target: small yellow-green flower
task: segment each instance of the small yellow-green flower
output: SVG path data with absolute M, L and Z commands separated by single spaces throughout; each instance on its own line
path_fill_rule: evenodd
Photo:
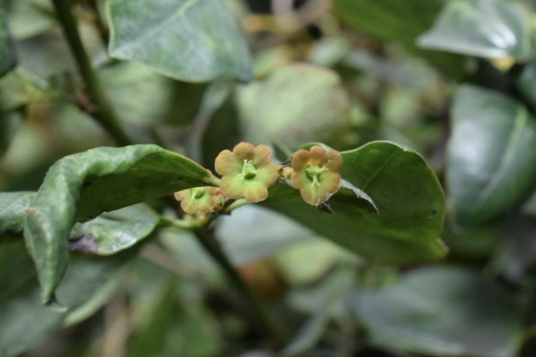
M 340 184 L 341 178 L 339 172 L 342 166 L 343 159 L 340 153 L 331 150 L 327 150 L 320 146 L 314 146 L 309 150 L 300 150 L 293 154 L 291 165 L 294 171 L 291 177 L 291 180 L 294 187 L 300 190 L 301 197 L 310 205 L 316 206 L 325 201 L 340 188 Z
M 259 202 L 265 200 L 268 196 L 268 189 L 277 182 L 279 175 L 277 167 L 273 164 L 271 156 L 271 151 L 267 146 L 261 145 L 255 147 L 249 143 L 242 142 L 233 147 L 233 151 L 225 150 L 220 153 L 216 159 L 215 164 L 215 168 L 217 173 L 222 176 L 220 186 L 225 196 L 235 199 L 244 198 L 248 201 L 253 202 Z
M 224 201 L 224 197 L 220 189 L 215 187 L 199 187 L 185 190 L 175 193 L 175 198 L 181 202 L 181 207 L 187 214 L 207 213 L 212 211 L 217 207 L 223 205 Z

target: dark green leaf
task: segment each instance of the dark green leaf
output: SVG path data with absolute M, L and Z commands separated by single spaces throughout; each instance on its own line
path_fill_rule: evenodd
M 16 244 L 0 244 L 0 317 L 0 356 L 7 357 L 17 355 L 40 344 L 56 330 L 60 328 L 65 315 L 51 310 L 40 303 L 39 292 L 39 285 L 36 278 L 33 263 L 27 253 L 21 241 Z M 109 279 L 113 278 L 130 256 L 122 254 L 112 258 L 100 259 L 79 256 L 72 259 L 71 266 L 64 280 L 58 288 L 57 293 L 63 304 L 68 308 L 75 308 L 83 303 Z
M 16 63 L 16 57 L 14 48 L 12 40 L 8 32 L 7 23 L 7 17 L 5 13 L 4 6 L 4 0 L 0 0 L 0 77 L 4 75 L 9 71 L 15 67 Z
M 367 192 L 378 208 L 380 214 L 370 208 L 370 203 L 364 200 L 357 200 L 352 192 L 339 192 L 332 197 L 329 202 L 335 214 L 326 214 L 304 203 L 297 190 L 279 183 L 271 190 L 269 199 L 262 204 L 296 220 L 323 236 L 372 261 L 391 264 L 408 264 L 434 260 L 445 255 L 446 249 L 439 238 L 442 228 L 445 212 L 444 195 L 437 179 L 422 157 L 412 151 L 389 142 L 373 142 L 355 150 L 342 153 L 344 162 L 341 174 L 346 180 Z
M 526 65 L 518 78 L 516 85 L 518 89 L 525 98 L 530 102 L 533 107 L 536 107 L 536 62 L 531 62 Z
M 218 77 L 236 78 L 245 81 L 250 80 L 252 72 L 249 53 L 246 44 L 239 31 L 231 13 L 222 1 L 204 0 L 172 0 L 155 2 L 151 0 L 110 0 L 109 11 L 112 31 L 109 51 L 113 57 L 140 62 L 150 66 L 160 73 L 180 80 L 191 81 L 209 81 Z
M 509 297 L 495 285 L 474 272 L 453 267 L 435 267 L 415 271 L 408 274 L 395 284 L 382 290 L 377 291 L 371 290 L 360 293 L 356 296 L 355 305 L 358 320 L 371 330 L 377 339 L 386 344 L 410 351 L 427 355 L 444 356 L 510 357 L 514 354 L 520 331 L 520 321 L 518 312 Z
M 420 45 L 426 48 L 442 50 L 455 53 L 491 58 L 500 58 L 509 56 L 519 59 L 526 59 L 530 52 L 530 33 L 528 24 L 519 5 L 512 1 L 494 0 L 453 0 L 448 2 L 432 29 L 422 35 L 418 40 Z
M 28 212 L 24 233 L 27 246 L 36 263 L 39 279 L 43 289 L 43 302 L 49 302 L 53 297 L 54 290 L 65 272 L 68 261 L 68 239 L 76 218 L 94 218 L 104 211 L 110 211 L 163 196 L 188 188 L 213 184 L 214 177 L 206 170 L 189 159 L 154 145 L 135 145 L 122 148 L 100 148 L 63 158 L 51 167 Z
M 453 117 L 453 131 L 448 148 L 448 160 L 447 183 L 450 205 L 456 222 L 463 226 L 474 226 L 484 224 L 515 208 L 530 192 L 536 178 L 536 136 L 536 121 L 529 114 L 525 108 L 513 100 L 501 94 L 471 86 L 462 86 L 458 90 L 454 100 Z
M 103 214 L 92 221 L 77 224 L 73 229 L 69 243 L 69 248 L 72 250 L 92 253 L 100 255 L 108 255 L 115 254 L 130 247 L 150 235 L 158 224 L 160 218 L 158 214 L 145 204 L 140 204 Z
M 458 75 L 463 69 L 464 59 L 456 56 L 424 50 L 417 47 L 415 43 L 417 37 L 431 26 L 446 0 L 408 0 L 404 1 L 394 0 L 333 0 L 336 9 L 342 18 L 356 29 L 365 33 L 386 41 L 398 42 L 410 53 L 423 57 L 433 64 L 444 73 L 450 75 Z
M 35 194 L 34 192 L 5 192 L 0 194 L 0 235 L 8 232 L 15 233 L 22 232 L 24 225 L 27 209 Z
M 528 278 L 530 279 L 536 268 L 536 222 L 533 216 L 521 215 L 514 217 L 507 222 L 505 229 L 501 232 L 506 238 L 501 246 L 502 249 L 496 251 L 496 259 L 494 263 L 494 267 L 499 274 L 513 283 L 519 283 Z
M 363 199 L 370 203 L 370 204 L 379 215 L 379 213 L 378 209 L 376 206 L 374 202 L 369 195 L 362 190 L 356 187 L 349 182 L 343 179 L 341 179 L 341 190 L 347 190 L 353 193 L 357 199 Z
M 325 68 L 302 64 L 292 64 L 279 67 L 271 72 L 267 78 L 253 83 L 240 89 L 238 99 L 238 104 L 245 138 L 251 142 L 268 144 L 276 140 L 290 147 L 294 148 L 305 142 L 313 140 L 329 141 L 342 132 L 348 123 L 350 103 L 339 76 L 334 72 Z

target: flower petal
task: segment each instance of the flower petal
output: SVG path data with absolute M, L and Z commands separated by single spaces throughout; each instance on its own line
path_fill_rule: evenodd
M 237 160 L 241 163 L 245 160 L 253 160 L 255 155 L 255 147 L 251 144 L 246 142 L 242 142 L 238 144 L 233 148 L 233 153 Z
M 274 164 L 270 163 L 270 164 L 262 167 L 258 169 L 257 175 L 255 176 L 254 180 L 261 183 L 266 187 L 269 188 L 273 186 L 277 181 L 279 177 L 279 172 L 277 168 Z
M 227 175 L 235 174 L 240 172 L 243 162 L 243 161 L 237 159 L 235 155 L 229 150 L 223 150 L 217 157 L 215 161 L 215 169 L 218 174 L 222 176 Z
M 326 153 L 326 149 L 321 146 L 313 146 L 310 150 L 310 156 L 308 162 L 309 164 L 323 166 L 327 162 Z
M 264 145 L 260 145 L 254 148 L 254 156 L 253 163 L 257 168 L 261 167 L 265 165 L 273 165 L 272 160 L 272 153 L 270 148 Z
M 306 185 L 301 188 L 300 189 L 300 194 L 303 200 L 307 203 L 311 205 L 316 206 L 325 200 L 325 196 L 326 196 L 325 192 L 321 192 L 324 191 L 320 189 L 320 186 L 308 185 Z
M 325 164 L 326 167 L 331 171 L 335 172 L 339 172 L 341 168 L 343 163 L 343 159 L 341 154 L 339 152 L 333 151 L 328 151 L 326 154 L 326 158 L 327 160 Z
M 268 196 L 268 189 L 263 183 L 251 180 L 244 187 L 244 197 L 247 201 L 252 202 L 259 202 L 265 200 Z
M 301 188 L 311 184 L 311 182 L 307 177 L 305 171 L 300 171 L 298 172 L 294 171 L 291 177 L 291 181 L 294 187 L 298 189 L 302 189 Z
M 243 184 L 244 184 L 242 179 L 236 176 L 224 176 L 220 182 L 220 187 L 223 192 L 225 196 L 230 197 L 228 198 L 238 199 L 243 197 Z
M 320 185 L 323 190 L 327 193 L 334 193 L 340 188 L 340 184 L 341 178 L 339 173 L 333 172 L 328 171 L 323 173 L 320 176 Z
M 309 158 L 310 156 L 310 152 L 306 150 L 301 149 L 299 150 L 293 154 L 292 159 L 291 165 L 294 171 L 300 171 L 304 169 L 308 163 Z

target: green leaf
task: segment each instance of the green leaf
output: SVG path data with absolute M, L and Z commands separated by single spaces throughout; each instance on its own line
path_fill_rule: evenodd
M 117 62 L 99 69 L 99 77 L 104 88 L 108 99 L 117 112 L 118 116 L 127 122 L 140 126 L 153 126 L 159 124 L 186 125 L 192 122 L 197 115 L 206 85 L 196 84 L 176 81 L 158 74 L 142 64 L 127 62 Z
M 94 218 L 104 211 L 110 211 L 153 199 L 192 187 L 212 185 L 215 179 L 209 172 L 189 159 L 154 145 L 136 145 L 120 148 L 98 148 L 63 158 L 51 167 L 42 185 L 28 210 L 24 233 L 27 247 L 37 266 L 39 280 L 43 289 L 42 298 L 44 303 L 50 302 L 56 287 L 66 270 L 68 261 L 68 239 L 72 228 L 77 218 Z
M 356 200 L 354 192 L 346 190 L 336 194 L 328 201 L 335 214 L 326 214 L 304 203 L 297 190 L 283 184 L 276 185 L 270 192 L 270 198 L 262 204 L 296 220 L 321 235 L 374 262 L 390 264 L 408 264 L 436 260 L 445 255 L 446 249 L 438 238 L 441 232 L 445 214 L 444 195 L 437 179 L 422 157 L 410 150 L 389 142 L 373 142 L 355 150 L 342 153 L 344 161 L 341 176 L 353 185 L 362 189 L 374 200 L 379 212 L 374 211 L 367 200 Z
M 134 357 L 157 356 L 177 356 L 208 357 L 218 355 L 221 349 L 221 340 L 219 327 L 212 313 L 196 298 L 186 297 L 185 288 L 176 283 L 176 277 L 171 277 L 166 283 L 153 303 L 145 309 L 147 312 L 129 342 L 128 355 Z
M 532 106 L 536 107 L 536 62 L 533 61 L 524 66 L 524 67 L 516 82 L 516 86 L 520 93 L 529 101 Z
M 459 268 L 438 266 L 415 271 L 403 276 L 400 281 L 382 290 L 371 290 L 358 293 L 355 299 L 355 308 L 358 320 L 371 330 L 375 337 L 383 343 L 416 353 L 437 356 L 509 357 L 513 355 L 520 335 L 520 316 L 515 306 L 506 294 L 491 282 L 472 271 Z
M 536 145 L 536 119 L 531 117 L 525 108 L 513 100 L 499 93 L 470 86 L 462 86 L 458 90 L 454 99 L 452 120 L 453 130 L 448 146 L 448 157 L 447 184 L 450 206 L 456 223 L 462 226 L 478 226 L 490 221 L 514 209 L 530 192 L 536 178 L 536 153 L 533 149 Z
M 0 78 L 16 66 L 16 57 L 14 48 L 12 40 L 8 32 L 7 23 L 7 17 L 5 13 L 4 6 L 4 0 L 0 0 Z
M 525 59 L 529 56 L 531 51 L 529 26 L 519 5 L 514 2 L 501 0 L 451 0 L 447 5 L 432 28 L 421 36 L 418 40 L 419 44 L 426 48 L 441 50 L 462 54 L 490 58 L 500 58 L 510 56 L 520 60 Z
M 239 91 L 238 103 L 244 136 L 249 141 L 259 143 L 271 143 L 276 139 L 280 142 L 290 147 L 297 147 L 304 142 L 314 140 L 329 141 L 342 132 L 348 122 L 350 106 L 348 96 L 343 87 L 340 77 L 334 72 L 328 69 L 304 64 L 292 64 L 278 67 L 264 80 L 254 82 L 247 86 L 242 87 Z
M 47 1 L 37 0 L 23 0 L 19 1 L 11 1 L 9 11 L 8 24 L 13 38 L 17 41 L 26 40 L 50 29 L 53 28 L 56 23 L 53 14 L 52 4 Z
M 53 311 L 49 308 L 42 305 L 39 297 L 40 289 L 35 274 L 33 263 L 21 241 L 16 244 L 0 244 L 0 317 L 0 356 L 7 357 L 17 355 L 39 345 L 57 329 L 61 327 L 62 322 L 66 315 Z M 75 308 L 85 302 L 97 290 L 110 279 L 113 279 L 132 255 L 121 254 L 112 258 L 100 259 L 78 256 L 72 259 L 71 266 L 64 280 L 58 288 L 57 294 L 67 308 Z
M 410 53 L 424 58 L 438 68 L 442 73 L 452 76 L 460 74 L 464 66 L 464 59 L 453 55 L 424 50 L 416 46 L 415 39 L 432 25 L 446 0 L 408 0 L 404 1 L 394 0 L 332 0 L 339 15 L 357 30 L 386 41 L 398 42 Z
M 0 195 L 0 235 L 8 232 L 15 233 L 22 232 L 24 225 L 27 209 L 31 201 L 35 197 L 35 192 L 2 192 Z
M 138 242 L 150 235 L 158 225 L 160 217 L 156 212 L 146 205 L 142 204 L 138 204 L 115 211 L 103 214 L 91 221 L 84 223 L 78 223 L 73 229 L 69 243 L 69 248 L 72 250 L 92 253 L 100 255 L 112 255 L 129 248 Z
M 507 222 L 504 229 L 498 232 L 505 238 L 500 248 L 495 251 L 494 262 L 490 266 L 495 269 L 493 272 L 513 283 L 518 284 L 531 279 L 534 269 L 536 261 L 536 224 L 534 217 L 526 215 L 517 215 Z
M 109 50 L 112 57 L 143 63 L 163 74 L 183 81 L 209 81 L 219 77 L 236 78 L 243 81 L 251 80 L 252 71 L 248 49 L 230 12 L 222 1 L 204 0 L 172 0 L 161 2 L 149 0 L 110 0 L 108 6 L 112 30 Z

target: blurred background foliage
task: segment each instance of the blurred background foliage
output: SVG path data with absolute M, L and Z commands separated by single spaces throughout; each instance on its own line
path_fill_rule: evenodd
M 110 357 L 133 356 L 235 357 L 308 356 L 337 357 L 400 357 L 419 356 L 530 357 L 536 355 L 535 323 L 536 201 L 536 78 L 534 40 L 536 2 L 531 1 L 487 0 L 226 0 L 219 11 L 230 11 L 251 51 L 252 78 L 232 66 L 225 67 L 239 82 L 208 72 L 187 82 L 174 79 L 184 74 L 168 64 L 110 45 L 110 11 L 105 0 L 75 0 L 73 4 L 83 42 L 107 96 L 129 134 L 138 143 L 155 143 L 188 156 L 211 170 L 217 153 L 242 141 L 269 144 L 280 151 L 310 141 L 321 141 L 338 150 L 352 149 L 374 140 L 393 140 L 421 153 L 437 174 L 446 192 L 449 212 L 442 237 L 451 252 L 441 263 L 416 267 L 375 266 L 324 239 L 298 223 L 265 208 L 247 206 L 222 219 L 215 228 L 217 237 L 246 282 L 284 322 L 293 339 L 275 355 L 212 261 L 185 232 L 169 228 L 160 230 L 135 252 L 128 251 L 111 260 L 75 255 L 61 293 L 74 309 L 61 316 L 40 305 L 33 267 L 20 243 L 1 245 L 0 259 L 0 356 Z M 56 21 L 53 6 L 48 0 L 4 0 L 2 28 L 8 28 L 12 38 L 0 35 L 0 191 L 37 190 L 49 166 L 63 156 L 99 146 L 114 146 L 114 140 L 92 119 L 69 48 Z M 124 216 L 102 217 L 102 221 L 143 220 L 142 225 L 157 225 L 143 208 L 134 208 Z M 227 50 L 239 57 L 244 49 L 233 43 Z M 241 66 L 249 67 L 246 51 Z M 224 47 L 225 35 L 217 45 Z

